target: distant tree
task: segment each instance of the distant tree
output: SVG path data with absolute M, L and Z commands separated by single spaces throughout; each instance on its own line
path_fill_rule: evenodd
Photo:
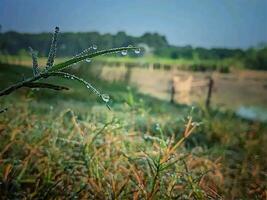
M 253 69 L 263 70 L 267 70 L 267 47 L 260 49 L 250 49 L 245 53 L 247 54 L 245 58 L 245 63 L 246 67 Z
M 179 57 L 178 52 L 174 51 L 170 53 L 172 54 L 169 56 L 173 59 L 178 59 Z
M 137 45 L 141 44 L 146 46 L 149 52 L 145 52 L 145 55 L 151 55 L 153 54 L 160 57 L 164 57 L 174 59 L 193 59 L 201 60 L 214 59 L 212 60 L 230 58 L 242 61 L 245 65 L 247 67 L 255 69 L 266 69 L 266 46 L 256 49 L 250 49 L 245 51 L 240 49 L 215 48 L 209 49 L 199 47 L 195 48 L 189 45 L 185 46 L 178 46 L 170 45 L 165 37 L 157 33 L 146 33 L 139 37 L 128 36 L 125 32 L 121 31 L 114 35 L 110 34 L 101 34 L 97 32 L 75 32 L 77 33 L 69 32 L 61 33 L 58 45 L 59 50 L 58 56 L 71 56 L 76 54 L 91 45 L 95 44 L 101 49 L 126 46 L 131 45 Z M 38 49 L 38 56 L 47 56 L 47 50 L 50 46 L 50 39 L 51 35 L 50 33 L 28 34 L 24 34 L 11 31 L 9 32 L 0 33 L 0 52 L 13 55 L 19 55 L 22 48 L 27 50 L 30 45 L 34 49 Z

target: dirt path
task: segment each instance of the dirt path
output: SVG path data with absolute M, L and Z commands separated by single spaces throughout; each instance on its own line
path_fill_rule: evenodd
M 125 80 L 132 84 L 137 85 L 140 91 L 144 93 L 149 94 L 158 98 L 167 100 L 170 99 L 170 85 L 173 78 L 177 80 L 175 83 L 177 92 L 174 99 L 178 102 L 190 104 L 193 103 L 203 103 L 207 95 L 207 89 L 206 85 L 208 80 L 207 77 L 211 75 L 214 81 L 214 86 L 211 101 L 213 105 L 236 109 L 240 106 L 260 106 L 267 107 L 267 72 L 263 71 L 241 70 L 243 71 L 232 71 L 231 73 L 225 74 L 214 72 L 215 73 L 199 72 L 192 72 L 177 70 L 166 70 L 135 68 L 128 69 L 124 66 L 118 67 L 113 67 L 105 66 L 102 70 L 101 77 L 110 80 Z M 199 87 L 194 85 L 203 85 Z

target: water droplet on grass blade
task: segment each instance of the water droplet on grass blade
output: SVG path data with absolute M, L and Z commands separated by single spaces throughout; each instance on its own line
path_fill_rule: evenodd
M 136 49 L 133 51 L 137 54 L 138 54 L 142 51 L 140 49 Z
M 93 50 L 97 50 L 97 45 L 94 45 L 92 46 Z
M 87 62 L 88 63 L 92 62 L 91 61 L 91 59 L 88 58 L 84 60 Z
M 102 94 L 101 96 L 103 101 L 107 103 L 109 102 L 110 98 L 110 96 L 106 94 Z
M 120 53 L 124 56 L 128 55 L 127 54 L 127 50 L 124 50 Z
M 155 127 L 155 128 L 158 132 L 160 130 L 160 126 L 158 122 Z

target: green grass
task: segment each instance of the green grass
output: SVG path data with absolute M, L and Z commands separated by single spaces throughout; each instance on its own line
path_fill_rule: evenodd
M 136 88 L 129 88 L 125 83 L 104 81 L 93 75 L 94 68 L 90 64 L 86 64 L 70 71 L 88 81 L 98 88 L 101 92 L 109 94 L 112 100 L 110 112 L 103 102 L 89 90 L 76 82 L 58 78 L 49 80 L 49 82 L 70 87 L 70 90 L 58 92 L 44 89 L 40 90 L 21 89 L 10 95 L 0 98 L 1 109 L 7 107 L 8 111 L 0 115 L 0 196 L 5 199 L 108 199 L 207 199 L 209 195 L 214 199 L 236 199 L 261 199 L 266 197 L 267 185 L 266 156 L 267 129 L 266 124 L 243 120 L 230 111 L 222 112 L 215 110 L 208 111 L 201 107 L 197 107 L 192 111 L 191 107 L 177 104 L 173 105 L 165 101 L 161 101 L 146 95 L 140 94 Z M 29 67 L 1 64 L 0 69 L 1 89 L 22 79 L 22 74 L 27 77 L 32 75 L 32 71 Z
M 152 56 L 142 56 L 137 59 L 134 57 L 125 56 L 127 57 L 117 56 L 103 56 L 94 59 L 94 62 L 102 62 L 113 63 L 132 64 L 141 65 L 154 64 L 159 64 L 163 66 L 174 66 L 180 69 L 196 71 L 212 70 L 216 70 L 220 71 L 224 69 L 221 68 L 234 69 L 243 69 L 245 68 L 244 64 L 240 61 L 236 59 L 229 59 L 213 60 L 209 59 L 205 60 L 197 59 L 174 59 Z M 4 55 L 0 55 L 0 61 L 7 63 L 13 64 L 17 64 L 30 65 L 32 61 L 30 56 L 14 56 L 10 55 L 8 56 Z M 39 58 L 39 62 L 44 66 L 47 58 L 43 57 Z M 70 58 L 58 58 L 57 63 L 65 61 Z

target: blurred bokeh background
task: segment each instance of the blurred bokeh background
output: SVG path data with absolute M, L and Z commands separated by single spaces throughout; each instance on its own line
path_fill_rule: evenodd
M 227 199 L 245 198 L 252 199 L 264 199 L 267 194 L 267 179 L 266 152 L 265 147 L 267 140 L 267 0 L 261 0 L 134 0 L 82 0 L 78 1 L 70 0 L 0 0 L 0 89 L 32 75 L 32 63 L 29 46 L 38 52 L 40 68 L 44 69 L 51 42 L 51 37 L 55 27 L 60 27 L 56 63 L 64 61 L 78 54 L 89 47 L 97 46 L 97 50 L 119 47 L 138 46 L 143 50 L 137 53 L 128 51 L 127 55 L 112 54 L 79 63 L 68 71 L 91 82 L 102 91 L 110 95 L 113 114 L 106 110 L 105 106 L 91 93 L 77 83 L 66 80 L 51 79 L 51 82 L 67 85 L 71 90 L 58 93 L 54 91 L 22 89 L 6 97 L 0 97 L 1 109 L 7 107 L 9 111 L 1 115 L 0 133 L 15 130 L 38 132 L 44 117 L 49 128 L 61 126 L 51 119 L 67 108 L 76 113 L 79 120 L 93 124 L 106 123 L 112 115 L 124 120 L 125 128 L 124 134 L 146 134 L 157 135 L 154 126 L 160 124 L 164 133 L 177 136 L 184 125 L 180 118 L 187 116 L 193 105 L 197 111 L 192 115 L 203 124 L 194 137 L 185 144 L 188 151 L 194 150 L 204 157 L 210 159 L 220 174 L 219 183 L 215 183 L 216 194 Z M 35 116 L 32 122 L 22 121 L 25 117 Z M 3 177 L 7 176 L 6 168 L 2 167 Z M 68 127 L 62 131 L 68 134 L 72 127 Z M 20 126 L 33 122 L 32 126 Z M 3 138 L 3 147 L 7 144 Z M 222 163 L 218 168 L 217 161 Z M 33 140 L 28 138 L 30 145 Z M 90 52 L 97 51 L 92 48 Z M 28 171 L 28 176 L 33 175 Z

